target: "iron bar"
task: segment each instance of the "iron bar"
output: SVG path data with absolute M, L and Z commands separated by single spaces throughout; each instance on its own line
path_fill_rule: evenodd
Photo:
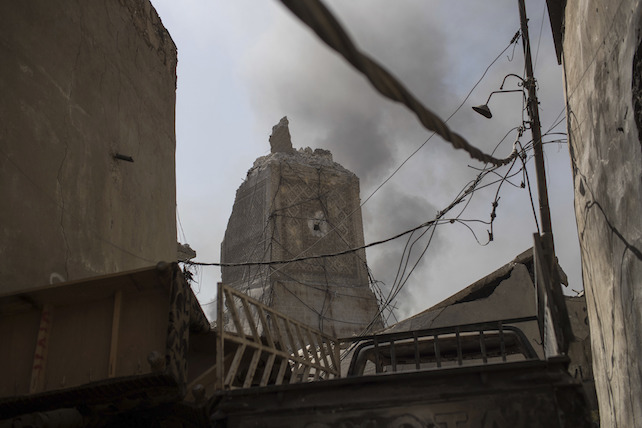
M 503 330 L 503 326 L 501 321 L 498 322 L 498 326 L 500 341 L 500 346 L 502 361 L 506 362 L 506 353 L 504 337 Z
M 457 361 L 460 366 L 463 364 L 462 351 L 462 349 L 459 326 L 458 328 L 457 326 L 456 331 L 457 351 Z
M 414 346 L 415 366 L 416 369 L 420 369 L 420 358 L 418 340 L 418 336 L 416 331 L 413 331 Z
M 396 342 L 392 341 L 390 343 L 390 354 L 392 370 L 394 372 L 398 371 L 397 370 L 397 365 L 395 349 L 395 343 Z

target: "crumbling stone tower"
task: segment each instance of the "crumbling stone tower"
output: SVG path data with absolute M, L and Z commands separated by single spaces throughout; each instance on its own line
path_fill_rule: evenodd
M 359 180 L 354 174 L 332 160 L 332 155 L 328 150 L 293 149 L 287 121 L 285 116 L 273 129 L 270 139 L 271 153 L 256 160 L 238 191 L 222 245 L 221 260 L 226 263 L 235 262 L 274 261 L 334 253 L 361 246 L 364 242 L 359 193 Z M 369 287 L 369 279 L 364 249 L 344 255 L 289 263 L 257 266 L 222 267 L 222 282 L 244 292 L 296 320 L 338 337 L 346 337 L 382 328 L 376 297 Z

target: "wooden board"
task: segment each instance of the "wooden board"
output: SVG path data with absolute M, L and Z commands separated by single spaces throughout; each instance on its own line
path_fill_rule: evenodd
M 2 296 L 0 300 L 0 403 L 7 398 L 28 396 L 89 386 L 111 379 L 115 380 L 158 373 L 173 379 L 179 390 L 185 386 L 187 379 L 187 345 L 190 324 L 201 327 L 207 323 L 201 319 L 202 311 L 195 314 L 196 320 L 189 318 L 195 299 L 177 264 L 162 264 L 156 267 L 49 286 L 27 292 Z M 160 366 L 154 368 L 147 359 L 151 352 L 156 352 Z

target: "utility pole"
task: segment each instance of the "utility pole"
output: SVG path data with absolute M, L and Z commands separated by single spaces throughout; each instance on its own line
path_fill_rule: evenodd
M 536 91 L 536 81 L 534 77 L 528 28 L 528 22 L 524 0 L 518 0 L 525 62 L 526 79 L 524 84 L 528 93 L 527 109 L 530 120 L 530 126 L 532 135 L 540 214 L 542 247 L 544 251 L 544 257 L 549 280 L 546 286 L 550 288 L 547 293 L 550 310 L 560 352 L 566 353 L 569 341 L 573 337 L 557 270 L 557 260 L 555 253 L 550 212 L 543 151 L 543 147 L 538 102 Z

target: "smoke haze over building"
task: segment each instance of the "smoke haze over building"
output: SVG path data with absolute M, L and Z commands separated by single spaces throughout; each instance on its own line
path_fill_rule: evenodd
M 178 47 L 177 161 L 178 207 L 184 239 L 197 251 L 199 261 L 219 261 L 219 248 L 238 185 L 255 158 L 268 153 L 270 128 L 285 114 L 289 117 L 293 146 L 331 149 L 335 160 L 357 174 L 361 181 L 362 203 L 407 157 L 431 136 L 408 109 L 381 97 L 365 79 L 277 2 L 189 2 L 185 4 L 156 0 L 154 4 Z M 509 0 L 484 4 L 474 1 L 412 1 L 392 4 L 382 1 L 327 2 L 359 47 L 401 80 L 422 103 L 445 119 L 452 114 L 519 28 L 517 3 Z M 494 240 L 487 245 L 489 225 L 470 222 L 476 237 L 460 223 L 440 225 L 427 251 L 397 299 L 398 317 L 406 317 L 457 291 L 509 261 L 530 246 L 535 227 L 528 190 L 519 187 L 524 178 L 521 172 L 503 185 L 493 229 Z M 385 238 L 432 219 L 456 197 L 483 165 L 435 136 L 363 206 L 365 243 Z M 491 152 L 507 132 L 506 140 L 497 148 L 497 157 L 508 156 L 517 133 L 508 131 L 522 124 L 522 101 L 518 93 L 493 95 L 490 104 L 494 117 L 490 121 L 474 113 L 470 106 L 483 104 L 508 73 L 523 74 L 522 41 L 502 54 L 448 125 L 485 152 Z M 546 152 L 553 221 L 558 256 L 571 281 L 570 289 L 582 288 L 567 147 L 563 144 L 548 144 Z M 529 1 L 528 5 L 544 133 L 560 118 L 563 111 L 562 69 L 556 62 L 544 1 Z M 406 242 L 404 238 L 367 250 L 368 261 L 376 279 L 392 287 Z M 461 218 L 489 221 L 496 185 L 475 193 Z M 204 267 L 198 276 L 201 300 L 212 300 L 219 269 Z M 410 268 L 427 243 L 429 233 L 415 245 L 409 264 Z M 510 78 L 505 89 L 517 89 L 518 79 Z M 566 132 L 564 120 L 553 132 Z M 463 204 L 445 217 L 459 215 Z M 523 145 L 530 140 L 528 130 L 521 140 Z M 545 142 L 565 137 L 550 134 Z M 531 161 L 528 174 L 534 177 Z

